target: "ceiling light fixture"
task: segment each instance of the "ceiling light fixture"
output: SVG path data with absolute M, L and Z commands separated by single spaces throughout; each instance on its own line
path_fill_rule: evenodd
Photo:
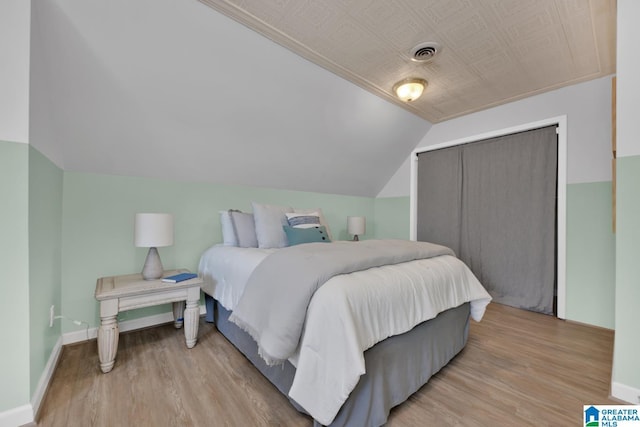
M 408 78 L 398 82 L 394 85 L 393 90 L 397 97 L 401 100 L 405 102 L 410 102 L 415 100 L 421 96 L 423 92 L 427 85 L 427 81 L 423 79 L 417 78 Z

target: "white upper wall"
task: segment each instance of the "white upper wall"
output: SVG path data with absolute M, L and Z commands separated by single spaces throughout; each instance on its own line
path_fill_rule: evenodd
M 611 77 L 605 77 L 552 91 L 469 115 L 436 124 L 432 127 L 416 147 L 420 148 L 532 122 L 567 114 L 568 140 L 568 183 L 611 181 Z M 382 197 L 410 196 L 410 172 L 409 155 L 403 164 L 377 196 Z
M 637 73 L 640 69 L 640 56 L 637 51 L 637 44 L 640 31 L 636 21 L 640 15 L 640 2 L 634 1 L 625 1 L 619 10 L 618 20 L 626 19 L 625 25 L 618 25 L 617 44 L 618 53 L 617 57 L 618 67 L 618 80 L 623 82 L 618 87 L 616 98 L 617 106 L 617 129 L 617 157 L 640 155 L 640 136 L 638 132 L 638 126 L 640 107 L 640 81 Z
M 38 28 L 32 34 L 40 39 L 35 48 L 34 98 L 51 104 L 51 125 L 47 125 L 46 111 L 34 111 L 32 128 L 38 133 L 32 144 L 65 170 L 223 183 L 361 196 L 376 196 L 432 124 L 334 75 L 196 1 L 154 0 L 50 0 L 33 3 Z
M 29 143 L 29 56 L 30 34 L 30 20 L 31 0 L 1 0 L 0 6 L 0 140 L 25 143 Z
M 29 143 L 60 167 L 64 167 L 62 144 L 56 143 L 52 117 L 54 109 L 51 97 L 52 84 L 48 70 L 48 61 L 53 60 L 46 49 L 42 32 L 41 18 L 38 4 L 44 2 L 35 2 L 32 8 L 31 21 L 30 81 L 29 104 Z

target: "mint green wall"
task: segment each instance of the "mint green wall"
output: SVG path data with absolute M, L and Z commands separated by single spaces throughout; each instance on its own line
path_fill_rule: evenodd
M 29 276 L 28 253 L 28 148 L 27 144 L 0 141 L 0 198 L 2 205 L 0 212 L 0 267 L 3 277 L 0 283 L 0 322 L 3 326 L 0 339 L 3 345 L 0 356 L 0 412 L 27 404 L 31 396 L 29 392 Z
M 611 182 L 598 182 L 594 183 L 571 184 L 567 186 L 567 240 L 566 315 L 568 319 L 612 329 L 615 327 L 614 315 L 615 311 L 615 236 L 612 231 L 612 190 Z
M 64 172 L 62 250 L 62 313 L 70 318 L 87 321 L 96 327 L 99 323 L 98 305 L 94 298 L 95 283 L 98 277 L 140 272 L 148 249 L 133 247 L 133 221 L 135 212 L 167 212 L 175 215 L 175 242 L 173 246 L 158 248 L 165 269 L 183 267 L 196 271 L 201 253 L 208 247 L 222 241 L 218 211 L 233 208 L 251 212 L 251 201 L 304 208 L 322 207 L 335 239 L 349 239 L 346 230 L 346 216 L 351 215 L 362 215 L 373 219 L 374 211 L 374 199 L 370 198 L 210 184 L 68 172 Z M 129 319 L 168 311 L 168 307 L 153 307 L 124 313 L 119 319 Z M 62 326 L 63 333 L 79 328 L 66 321 Z
M 616 263 L 616 313 L 615 317 L 616 333 L 614 347 L 615 360 L 612 380 L 640 390 L 640 367 L 638 363 L 640 351 L 640 319 L 638 315 L 640 298 L 640 156 L 629 156 L 617 158 L 617 184 Z
M 0 195 L 10 209 L 3 213 L 2 232 L 11 238 L 0 241 L 0 253 L 8 279 L 0 291 L 0 312 L 6 322 L 16 326 L 3 331 L 3 341 L 15 343 L 13 352 L 3 354 L 0 369 L 3 383 L 17 384 L 12 389 L 0 388 L 0 412 L 29 402 L 59 334 L 79 328 L 71 323 L 56 321 L 55 328 L 48 328 L 48 307 L 55 303 L 58 312 L 70 318 L 88 321 L 93 327 L 99 324 L 98 305 L 93 296 L 96 278 L 103 276 L 136 272 L 141 269 L 147 249 L 133 247 L 133 216 L 138 211 L 172 212 L 176 217 L 175 245 L 159 249 L 165 268 L 185 267 L 196 271 L 200 253 L 210 245 L 222 241 L 217 211 L 232 208 L 250 211 L 250 201 L 306 208 L 322 207 L 336 239 L 351 239 L 346 230 L 346 216 L 363 215 L 367 217 L 367 233 L 363 238 L 409 238 L 409 197 L 370 198 L 142 178 L 63 172 L 36 150 L 22 144 L 0 142 Z M 613 307 L 614 239 L 611 233 L 610 182 L 568 185 L 567 315 L 570 319 L 613 328 Z M 169 307 L 155 307 L 124 313 L 121 319 L 129 319 L 169 311 Z M 640 177 L 632 176 L 627 182 L 640 182 Z M 24 285 L 7 287 L 7 283 Z M 637 211 L 629 216 L 636 220 Z
M 405 239 L 410 239 L 410 224 L 409 220 L 410 204 L 410 198 L 408 197 L 394 197 L 376 198 L 374 204 L 374 238 L 379 239 L 392 238 Z
M 49 307 L 55 305 L 57 314 L 61 306 L 61 238 L 62 216 L 62 186 L 63 172 L 36 149 L 30 147 L 29 152 L 29 293 L 30 319 L 30 348 L 31 396 L 36 391 L 36 387 L 54 347 L 61 333 L 60 320 L 54 321 L 54 327 L 49 328 Z

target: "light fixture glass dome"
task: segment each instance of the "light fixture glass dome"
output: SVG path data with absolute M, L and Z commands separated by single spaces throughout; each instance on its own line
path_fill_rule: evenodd
M 399 82 L 394 85 L 393 89 L 399 99 L 405 102 L 410 102 L 415 100 L 421 96 L 427 84 L 425 80 L 418 78 L 409 78 Z

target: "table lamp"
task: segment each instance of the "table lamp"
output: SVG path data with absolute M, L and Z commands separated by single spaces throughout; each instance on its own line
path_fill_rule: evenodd
M 347 221 L 347 225 L 348 233 L 353 235 L 353 241 L 359 241 L 358 235 L 365 234 L 366 230 L 366 218 L 363 216 L 348 216 Z
M 134 234 L 134 245 L 137 247 L 148 247 L 149 249 L 142 272 L 143 280 L 156 280 L 161 278 L 163 273 L 163 267 L 156 247 L 161 247 L 173 245 L 174 241 L 174 219 L 172 214 L 160 213 L 138 213 L 135 215 Z

